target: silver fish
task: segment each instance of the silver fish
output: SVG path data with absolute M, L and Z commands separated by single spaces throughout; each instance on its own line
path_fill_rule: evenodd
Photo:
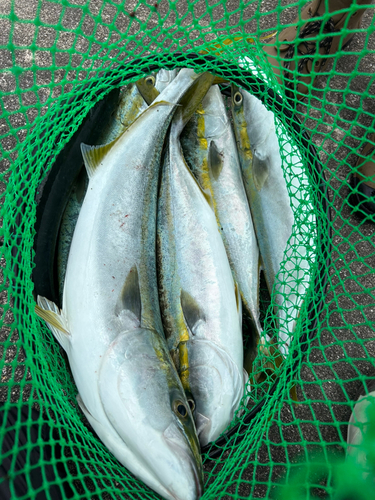
M 213 209 L 207 201 L 211 198 L 202 191 L 185 162 L 181 152 L 179 137 L 184 121 L 179 108 L 172 121 L 168 147 L 165 154 L 158 209 L 157 244 L 160 300 L 167 342 L 187 393 L 191 394 L 195 410 L 195 420 L 200 443 L 204 445 L 218 438 L 232 420 L 242 398 L 247 374 L 243 372 L 242 310 L 240 297 L 232 275 Z
M 46 322 L 67 353 L 72 371 L 79 393 L 78 401 L 88 420 L 102 441 L 121 463 L 154 490 L 168 500 L 195 500 L 201 496 L 203 488 L 201 458 L 192 415 L 181 384 L 166 346 L 162 328 L 156 281 L 155 235 L 156 227 L 156 207 L 160 157 L 167 129 L 180 100 L 193 85 L 199 85 L 201 80 L 192 70 L 184 70 L 159 97 L 114 143 L 101 147 L 82 146 L 82 151 L 89 177 L 89 185 L 75 229 L 67 266 L 62 311 L 46 299 L 39 296 L 36 311 Z
M 57 269 L 60 300 L 62 300 L 66 268 L 72 239 L 74 230 L 88 185 L 88 177 L 84 168 L 82 168 L 74 184 L 66 207 L 62 217 L 57 246 Z M 136 119 L 141 113 L 147 109 L 147 105 L 137 88 L 136 84 L 132 83 L 125 88 L 120 94 L 116 110 L 113 114 L 110 121 L 104 129 L 99 139 L 99 144 L 107 144 L 111 142 L 121 135 Z
M 309 243 L 299 238 L 298 231 L 294 226 L 293 202 L 289 196 L 282 168 L 279 144 L 276 134 L 274 116 L 258 99 L 247 92 L 232 86 L 232 98 L 231 107 L 245 187 L 249 201 L 258 242 L 265 277 L 270 293 L 274 292 L 279 324 L 278 341 L 280 350 L 284 356 L 288 354 L 301 304 L 310 282 L 311 252 L 308 256 Z M 301 158 L 294 156 L 292 160 L 295 175 L 290 180 L 295 191 L 301 191 L 303 180 Z M 291 147 L 286 141 L 284 154 L 291 154 Z M 275 277 L 279 273 L 277 281 Z
M 186 160 L 193 173 L 204 190 L 211 192 L 219 229 L 221 233 L 233 274 L 234 278 L 238 285 L 244 305 L 253 321 L 253 330 L 258 341 L 262 331 L 259 319 L 259 252 L 249 205 L 243 183 L 241 169 L 237 151 L 237 145 L 231 124 L 226 114 L 225 105 L 218 86 L 212 86 L 204 99 L 200 108 L 181 135 L 181 142 Z

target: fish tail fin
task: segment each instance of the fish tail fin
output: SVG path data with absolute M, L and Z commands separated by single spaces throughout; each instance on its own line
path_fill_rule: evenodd
M 37 300 L 37 305 L 35 305 L 35 313 L 47 323 L 47 325 L 57 340 L 66 352 L 68 350 L 70 342 L 70 334 L 66 319 L 62 311 L 60 311 L 57 305 L 53 302 L 44 297 L 38 295 Z

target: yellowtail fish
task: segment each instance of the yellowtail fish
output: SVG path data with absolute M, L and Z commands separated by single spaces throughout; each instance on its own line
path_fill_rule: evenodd
M 85 168 L 82 168 L 74 184 L 66 207 L 62 217 L 57 246 L 57 268 L 60 302 L 62 299 L 66 268 L 68 259 L 69 251 L 75 227 L 88 185 L 88 177 Z M 137 88 L 136 84 L 132 83 L 122 90 L 119 96 L 117 107 L 107 125 L 103 127 L 103 131 L 99 139 L 99 144 L 108 144 L 120 136 L 136 119 L 148 106 Z
M 232 86 L 232 99 L 231 106 L 235 132 L 238 144 L 238 149 L 245 186 L 252 214 L 261 257 L 261 261 L 269 291 L 275 294 L 279 324 L 278 339 L 279 348 L 284 357 L 288 354 L 300 308 L 310 281 L 310 266 L 314 259 L 309 257 L 306 243 L 291 235 L 294 223 L 293 202 L 289 196 L 281 164 L 282 163 L 278 139 L 276 135 L 274 115 L 255 97 L 245 91 Z M 295 190 L 301 190 L 303 175 L 300 158 L 295 156 L 292 160 L 295 173 L 291 181 Z M 292 259 L 292 251 L 295 246 L 299 247 Z M 285 154 L 291 151 L 287 143 Z M 276 276 L 279 272 L 279 276 L 276 282 Z
M 237 151 L 237 145 L 231 124 L 226 114 L 225 105 L 218 86 L 212 86 L 203 101 L 201 106 L 184 130 L 181 136 L 181 142 L 185 158 L 191 170 L 203 189 L 211 193 L 218 225 L 227 253 L 234 279 L 238 284 L 241 296 L 246 309 L 252 320 L 254 336 L 254 347 L 258 344 L 262 330 L 259 320 L 259 252 L 249 205 L 243 183 L 241 169 Z
M 160 299 L 164 327 L 169 347 L 186 391 L 191 394 L 197 430 L 201 446 L 217 439 L 225 430 L 233 418 L 242 398 L 247 375 L 243 370 L 242 312 L 240 295 L 234 282 L 222 239 L 219 233 L 210 194 L 203 192 L 188 167 L 182 154 L 179 138 L 182 129 L 194 110 L 190 104 L 190 113 L 183 107 L 178 109 L 171 124 L 169 139 L 165 154 L 158 207 L 157 244 Z
M 83 412 L 99 437 L 116 458 L 137 477 L 167 500 L 197 500 L 203 493 L 202 466 L 199 446 L 191 411 L 165 342 L 161 321 L 157 287 L 155 246 L 157 189 L 159 177 L 160 156 L 168 127 L 181 98 L 194 86 L 198 87 L 206 75 L 197 76 L 192 70 L 184 70 L 116 141 L 101 147 L 80 146 L 89 178 L 89 184 L 73 235 L 65 279 L 62 311 L 44 297 L 38 297 L 37 314 L 45 320 L 55 336 L 67 353 L 79 395 L 77 399 Z

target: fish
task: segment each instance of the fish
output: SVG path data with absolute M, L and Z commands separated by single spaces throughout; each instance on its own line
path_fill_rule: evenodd
M 161 321 L 157 287 L 155 245 L 157 188 L 159 179 L 160 157 L 167 129 L 181 98 L 189 93 L 189 89 L 198 87 L 207 76 L 185 69 L 116 141 L 101 147 L 80 146 L 89 178 L 89 184 L 76 225 L 69 255 L 65 279 L 62 311 L 46 298 L 39 296 L 35 311 L 47 324 L 66 352 L 78 391 L 77 402 L 98 436 L 113 455 L 138 478 L 167 500 L 197 500 L 203 493 L 202 462 L 192 414 L 166 344 Z
M 210 193 L 204 192 L 195 179 L 183 157 L 179 140 L 181 131 L 194 110 L 190 104 L 190 113 L 180 107 L 176 112 L 171 124 L 169 139 L 164 158 L 158 204 L 157 233 L 157 252 L 159 293 L 164 329 L 169 350 L 177 368 L 194 415 L 197 432 L 201 447 L 217 439 L 227 428 L 240 404 L 248 376 L 243 370 L 242 309 L 238 286 L 234 281 L 222 239 L 218 229 Z
M 278 325 L 278 348 L 284 357 L 288 356 L 300 309 L 305 295 L 310 283 L 310 271 L 312 255 L 308 251 L 309 244 L 293 235 L 295 224 L 294 212 L 299 202 L 291 201 L 283 171 L 278 139 L 276 133 L 274 116 L 272 112 L 267 110 L 260 100 L 246 91 L 232 85 L 231 108 L 239 155 L 245 187 L 252 215 L 260 253 L 262 267 L 270 294 L 274 294 L 277 311 Z M 303 169 L 300 158 L 294 157 L 292 161 L 295 174 L 292 179 L 293 189 L 298 192 L 302 189 Z M 291 148 L 286 140 L 284 154 L 291 153 Z M 293 250 L 295 246 L 299 247 L 297 251 Z
M 262 332 L 259 317 L 259 278 L 260 268 L 259 251 L 251 214 L 243 182 L 236 141 L 232 127 L 227 115 L 224 102 L 219 88 L 216 84 L 209 91 L 203 100 L 202 104 L 181 135 L 181 143 L 185 159 L 201 187 L 211 193 L 217 221 L 233 274 L 234 279 L 238 285 L 243 304 L 251 319 L 252 323 L 253 347 L 258 345 Z
M 57 266 L 58 286 L 60 302 L 61 304 L 63 292 L 65 276 L 70 246 L 78 216 L 87 190 L 88 182 L 87 170 L 82 166 L 76 178 L 72 187 L 66 207 L 62 216 L 57 243 Z M 136 119 L 148 106 L 138 89 L 136 83 L 131 83 L 120 92 L 116 108 L 112 114 L 108 123 L 104 125 L 102 132 L 99 136 L 97 144 L 107 144 L 113 141 L 121 135 Z

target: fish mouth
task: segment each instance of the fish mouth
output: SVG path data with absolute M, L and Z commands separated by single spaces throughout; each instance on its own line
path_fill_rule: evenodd
M 168 445 L 182 460 L 185 459 L 185 464 L 186 469 L 191 471 L 191 485 L 195 485 L 196 496 L 194 496 L 194 500 L 199 499 L 203 494 L 204 487 L 203 484 L 202 469 L 197 462 L 195 455 L 193 450 L 188 451 L 184 446 L 171 436 L 167 436 L 165 432 L 164 437 Z M 180 496 L 171 488 L 168 488 L 169 493 L 177 500 L 182 500 Z M 189 442 L 185 437 L 187 444 Z M 199 455 L 199 459 L 201 459 L 200 454 Z
M 191 485 L 195 484 L 194 485 L 195 489 L 195 494 L 192 498 L 188 495 L 189 500 L 199 500 L 202 496 L 204 491 L 203 478 L 195 464 L 191 459 L 188 466 L 188 468 L 190 464 L 190 469 L 192 473 L 192 481 Z M 169 494 L 176 500 L 184 500 L 184 498 L 177 492 L 171 487 L 167 487 Z M 193 492 L 193 489 L 190 489 L 191 493 Z

